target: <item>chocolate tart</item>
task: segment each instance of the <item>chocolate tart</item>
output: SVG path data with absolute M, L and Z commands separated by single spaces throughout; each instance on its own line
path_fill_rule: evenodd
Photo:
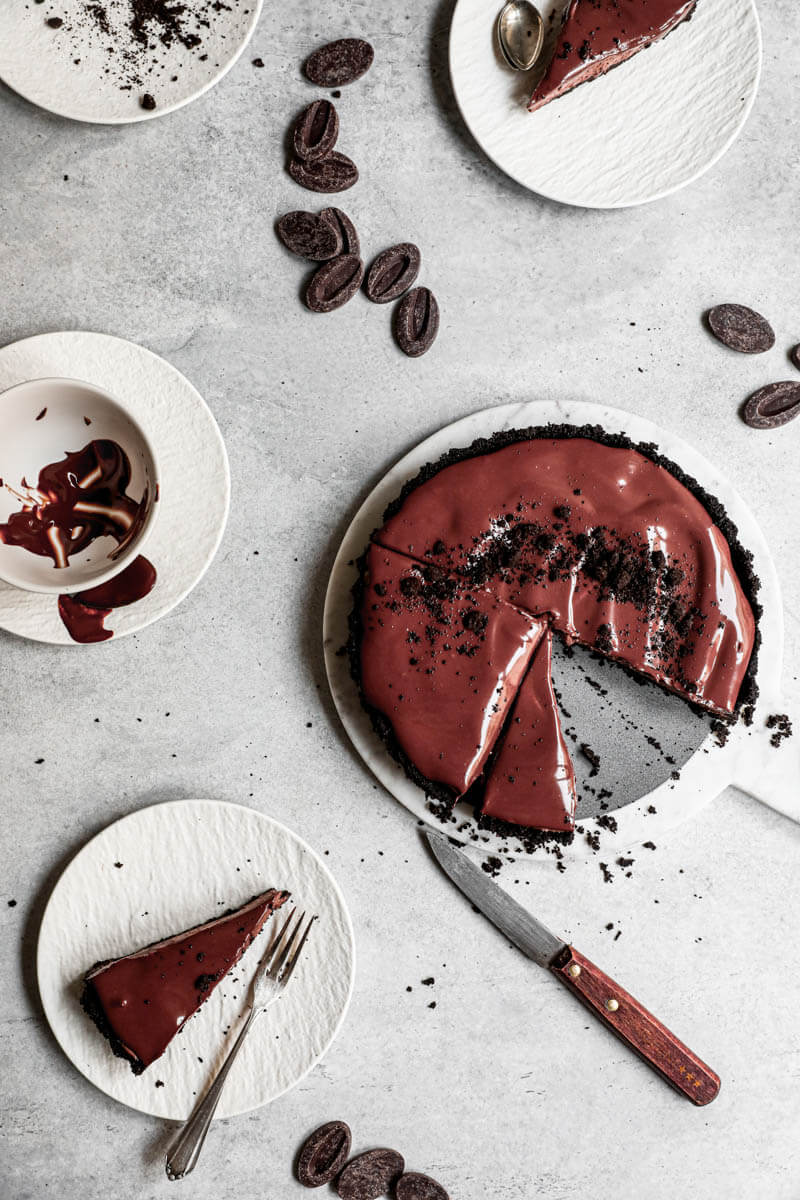
M 574 808 L 574 778 L 559 724 L 548 670 L 551 633 L 619 663 L 628 672 L 678 695 L 699 710 L 728 721 L 754 700 L 759 608 L 751 560 L 720 504 L 654 448 L 592 426 L 552 426 L 502 432 L 452 452 L 422 469 L 387 510 L 361 563 L 351 620 L 350 659 L 362 700 L 387 748 L 446 816 L 461 796 L 475 803 L 484 827 L 528 832 L 527 845 L 541 837 L 570 840 Z M 512 629 L 518 642 L 513 671 L 509 669 Z M 518 785 L 519 769 L 530 786 Z
M 691 17 L 697 0 L 569 0 L 552 58 L 544 75 L 534 90 L 528 105 L 529 111 L 535 111 L 578 86 L 606 73 L 669 34 L 681 23 Z
M 81 1005 L 108 1041 L 114 1054 L 128 1061 L 134 1074 L 140 1074 L 163 1053 L 170 1042 L 242 956 L 270 916 L 287 900 L 289 892 L 270 889 L 237 908 L 181 933 L 170 936 L 120 958 L 98 962 L 85 974 Z

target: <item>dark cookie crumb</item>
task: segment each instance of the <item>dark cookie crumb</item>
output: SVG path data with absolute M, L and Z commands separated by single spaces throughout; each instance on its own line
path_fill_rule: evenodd
M 779 748 L 785 738 L 786 739 L 792 736 L 792 723 L 788 714 L 772 714 L 767 718 L 766 723 L 767 728 L 774 731 L 770 739 L 770 745 L 775 748 Z
M 481 865 L 482 870 L 491 876 L 496 877 L 499 875 L 502 868 L 502 860 L 496 856 L 489 856 Z
M 656 850 L 656 844 L 651 841 L 643 842 L 643 847 L 652 850 Z
M 157 106 L 154 97 L 149 93 L 144 93 L 140 99 L 140 106 L 147 111 L 153 111 Z
M 590 778 L 595 777 L 598 773 L 600 768 L 601 762 L 599 755 L 586 743 L 581 743 L 580 748 L 581 752 L 591 765 Z

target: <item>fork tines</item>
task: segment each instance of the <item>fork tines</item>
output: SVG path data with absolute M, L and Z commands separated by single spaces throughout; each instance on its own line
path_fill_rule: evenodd
M 294 970 L 316 916 L 310 916 L 303 929 L 303 925 L 306 915 L 304 911 L 297 921 L 298 909 L 293 909 L 282 924 L 274 930 L 261 964 L 262 971 L 275 982 L 285 988 Z

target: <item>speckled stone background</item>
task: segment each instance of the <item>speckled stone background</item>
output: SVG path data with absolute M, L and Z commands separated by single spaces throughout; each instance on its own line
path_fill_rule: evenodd
M 792 376 L 785 351 L 800 338 L 800 273 L 797 268 L 799 19 L 792 0 L 762 0 L 766 58 L 761 92 L 746 131 L 725 159 L 689 190 L 645 209 L 599 214 L 556 207 L 522 191 L 490 166 L 465 133 L 452 102 L 445 63 L 451 1 L 396 6 L 293 1 L 266 10 L 251 49 L 217 90 L 165 120 L 117 131 L 62 123 L 0 89 L 0 340 L 71 326 L 106 331 L 142 342 L 185 371 L 210 402 L 227 441 L 235 486 L 230 528 L 216 563 L 193 595 L 164 621 L 129 639 L 81 652 L 46 648 L 2 637 L 2 936 L 0 1193 L 8 1200 L 150 1200 L 180 1188 L 185 1196 L 283 1200 L 303 1194 L 289 1171 L 296 1146 L 309 1128 L 336 1115 L 351 1122 L 358 1146 L 395 1144 L 413 1166 L 439 1176 L 456 1198 L 791 1200 L 800 1193 L 800 1057 L 798 955 L 800 828 L 732 791 L 654 850 L 639 851 L 630 877 L 604 884 L 596 861 L 558 875 L 551 863 L 504 877 L 509 887 L 629 987 L 720 1071 L 724 1091 L 710 1108 L 697 1111 L 671 1092 L 475 914 L 423 856 L 413 820 L 374 784 L 345 741 L 327 697 L 320 650 L 321 598 L 332 555 L 355 505 L 390 462 L 434 428 L 485 404 L 530 396 L 600 398 L 655 418 L 725 466 L 759 517 L 779 564 L 787 611 L 787 677 L 797 674 L 799 421 L 774 434 L 749 432 L 736 417 L 737 404 L 758 384 Z M 214 1128 L 199 1170 L 182 1185 L 168 1185 L 160 1161 L 168 1130 L 103 1098 L 62 1057 L 40 1016 L 33 965 L 37 928 L 48 891 L 70 855 L 109 820 L 154 800 L 199 794 L 248 802 L 294 826 L 327 856 L 351 904 L 360 956 L 356 995 L 344 1031 L 321 1067 L 272 1107 Z M 401 358 L 389 338 L 389 313 L 360 299 L 325 319 L 304 312 L 297 299 L 304 268 L 282 251 L 271 230 L 276 214 L 310 201 L 281 170 L 288 120 L 313 92 L 299 78 L 298 63 L 321 40 L 366 33 L 376 43 L 376 67 L 340 100 L 341 146 L 361 165 L 361 182 L 344 198 L 369 252 L 410 237 L 424 248 L 423 281 L 435 287 L 444 317 L 436 350 L 415 363 Z M 700 313 L 722 299 L 751 303 L 772 318 L 779 340 L 770 355 L 749 359 L 725 352 L 702 331 Z

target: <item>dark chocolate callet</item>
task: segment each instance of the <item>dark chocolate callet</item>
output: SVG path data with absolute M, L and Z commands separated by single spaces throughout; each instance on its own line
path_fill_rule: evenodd
M 800 381 L 781 381 L 764 386 L 749 397 L 742 410 L 742 417 L 746 424 L 755 429 L 773 429 L 786 424 L 800 414 Z
M 396 1182 L 395 1195 L 396 1200 L 449 1200 L 448 1194 L 442 1185 L 427 1175 L 415 1172 L 407 1172 Z
M 351 83 L 363 76 L 369 69 L 374 59 L 374 51 L 372 45 L 361 39 L 349 38 L 335 41 L 324 46 L 313 53 L 306 61 L 303 68 L 306 76 L 310 81 L 320 87 L 335 88 Z
M 398 344 L 403 352 L 410 357 L 419 357 L 429 350 L 436 338 L 439 327 L 439 308 L 435 297 L 429 289 L 424 287 L 415 287 L 404 296 L 398 307 L 395 319 L 395 333 Z
M 306 107 L 295 124 L 293 136 L 293 148 L 296 156 L 308 162 L 317 161 L 326 157 L 333 149 L 337 141 L 339 130 L 339 118 L 335 106 L 325 98 L 313 102 Z
M 337 207 L 330 207 L 322 210 L 319 216 L 333 226 L 340 240 L 340 248 L 338 253 L 360 255 L 360 242 L 355 226 L 347 214 Z
M 304 211 L 292 211 L 280 218 L 276 226 L 276 231 L 280 240 L 291 252 L 311 261 L 326 261 L 342 253 L 342 241 L 338 229 L 324 214 L 316 214 Z
M 761 353 L 771 349 L 775 342 L 775 334 L 768 321 L 754 310 L 742 305 L 726 303 L 713 307 L 707 314 L 708 326 L 716 338 L 732 350 L 749 354 Z
M 314 1131 L 302 1146 L 297 1165 L 297 1174 L 299 1182 L 308 1188 L 316 1188 L 332 1181 L 343 1167 L 349 1154 L 351 1145 L 351 1130 L 345 1122 L 337 1120 L 326 1123 Z
M 337 1192 L 341 1200 L 375 1200 L 387 1194 L 394 1183 L 403 1173 L 405 1164 L 402 1155 L 392 1149 L 380 1148 L 368 1151 L 350 1160 L 342 1171 L 337 1183 Z
M 377 256 L 371 265 L 366 277 L 365 288 L 368 298 L 375 303 L 388 303 L 401 297 L 414 283 L 419 273 L 421 262 L 421 254 L 419 248 L 411 243 L 400 243 L 385 250 Z
M 360 288 L 364 273 L 364 264 L 356 254 L 339 256 L 323 264 L 315 273 L 310 282 L 306 291 L 306 304 L 313 312 L 328 313 L 341 307 L 351 299 Z
M 297 183 L 309 190 L 321 193 L 334 193 L 346 190 L 353 186 L 358 180 L 358 169 L 348 157 L 336 151 L 333 151 L 320 161 L 309 162 L 294 156 L 290 161 L 288 167 L 289 173 Z

